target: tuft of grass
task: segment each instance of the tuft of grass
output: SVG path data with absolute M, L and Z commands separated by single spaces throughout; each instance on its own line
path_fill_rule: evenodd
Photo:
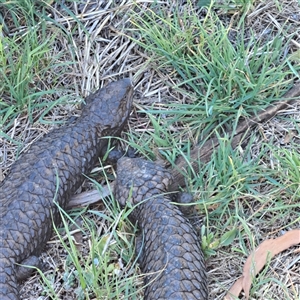
M 26 32 L 27 25 L 34 26 L 40 21 L 40 18 L 37 7 L 40 9 L 47 6 L 50 1 L 44 0 L 45 1 L 23 0 L 11 0 L 13 1 L 0 0 L 0 6 L 1 10 L 0 16 L 0 20 L 4 30 L 6 34 L 11 34 L 11 28 L 14 27 L 16 31 Z
M 181 12 L 177 7 L 171 11 L 150 9 L 133 13 L 132 19 L 133 33 L 139 37 L 133 40 L 147 51 L 152 57 L 152 63 L 160 70 L 174 69 L 180 79 L 175 88 L 184 89 L 183 94 L 187 94 L 191 100 L 187 103 L 166 104 L 166 109 L 155 108 L 148 113 L 163 114 L 170 116 L 166 122 L 166 128 L 177 122 L 183 122 L 196 138 L 202 139 L 212 132 L 227 124 L 235 122 L 239 111 L 244 117 L 265 107 L 277 99 L 290 85 L 293 72 L 289 66 L 289 61 L 284 56 L 286 42 L 282 37 L 278 36 L 263 44 L 251 32 L 246 35 L 245 24 L 245 16 L 240 19 L 239 31 L 234 41 L 230 36 L 231 29 L 225 26 L 211 7 L 201 15 L 192 12 L 192 8 Z M 295 69 L 299 70 L 299 66 L 294 66 Z
M 6 2 L 1 0 L 0 7 L 3 7 L 3 15 L 0 15 L 4 22 L 0 28 L 0 80 L 3 83 L 0 88 L 0 119 L 1 135 L 8 138 L 5 134 L 12 125 L 16 117 L 20 114 L 26 114 L 32 124 L 36 119 L 41 123 L 48 123 L 45 117 L 57 105 L 66 103 L 69 97 L 63 96 L 58 96 L 59 88 L 55 87 L 61 82 L 61 78 L 66 73 L 75 62 L 71 60 L 67 60 L 61 61 L 61 57 L 66 53 L 61 51 L 53 55 L 53 51 L 57 46 L 57 41 L 64 32 L 59 29 L 54 30 L 48 17 L 46 23 L 46 13 L 44 9 L 48 3 L 44 2 L 39 3 L 27 0 Z M 53 19 L 52 25 L 57 25 Z M 10 31 L 5 28 L 9 25 Z
M 136 266 L 131 264 L 136 263 L 134 247 L 132 247 L 134 240 L 134 235 L 127 232 L 132 231 L 133 233 L 137 230 L 126 221 L 129 212 L 125 210 L 121 210 L 118 205 L 112 198 L 106 201 L 106 213 L 96 210 L 75 210 L 69 215 L 60 209 L 63 225 L 61 229 L 55 228 L 55 232 L 58 238 L 59 244 L 63 247 L 65 254 L 63 260 L 60 262 L 63 266 L 58 265 L 54 271 L 42 276 L 44 290 L 43 294 L 53 297 L 53 299 L 60 299 L 62 294 L 66 293 L 78 299 L 117 299 L 133 297 L 139 292 L 136 286 L 140 276 L 136 274 Z M 81 238 L 75 238 L 76 232 L 80 234 Z M 63 268 L 63 273 L 56 272 Z M 80 248 L 84 246 L 84 251 Z
M 282 183 L 291 194 L 297 197 L 293 199 L 296 203 L 298 197 L 300 194 L 299 181 L 300 183 L 300 162 L 299 153 L 294 150 L 295 149 L 290 150 L 284 149 L 273 149 L 274 157 L 278 160 L 279 164 L 280 175 Z
M 50 68 L 51 60 L 46 55 L 49 51 L 49 46 L 53 40 L 46 39 L 41 45 L 40 41 L 40 37 L 37 30 L 33 30 L 21 39 L 18 35 L 11 38 L 7 37 L 3 38 L 0 45 L 1 49 L 0 55 L 1 77 L 1 81 L 5 83 L 1 87 L 0 94 L 5 93 L 10 95 L 10 101 L 2 102 L 0 104 L 1 112 L 6 113 L 5 109 L 9 108 L 19 112 L 26 108 L 27 108 L 30 113 L 31 108 L 39 97 L 47 92 L 34 91 L 36 82 L 43 77 L 46 71 Z

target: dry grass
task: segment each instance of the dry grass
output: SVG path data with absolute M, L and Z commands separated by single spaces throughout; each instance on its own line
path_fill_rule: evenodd
M 33 83 L 37 91 L 46 89 L 56 91 L 38 100 L 49 103 L 64 98 L 50 110 L 33 107 L 31 119 L 27 111 L 23 110 L 14 116 L 13 120 L 2 125 L 5 135 L 0 136 L 0 155 L 1 159 L 0 180 L 4 177 L 20 152 L 26 150 L 30 144 L 47 132 L 72 116 L 76 116 L 79 112 L 77 101 L 111 80 L 128 76 L 133 79 L 135 87 L 135 107 L 129 122 L 129 132 L 131 136 L 123 135 L 125 139 L 145 147 L 148 155 L 160 156 L 160 148 L 147 135 L 156 131 L 148 115 L 140 112 L 155 107 L 163 110 L 165 103 L 191 103 L 190 87 L 185 86 L 180 90 L 172 88 L 183 81 L 171 66 L 160 67 L 160 61 L 152 60 L 152 55 L 127 36 L 128 28 L 132 27 L 130 13 L 135 7 L 136 2 L 141 12 L 151 6 L 151 1 L 87 1 L 67 2 L 63 5 L 54 2 L 45 8 L 49 18 L 46 28 L 46 35 L 53 38 L 46 56 L 54 67 L 49 69 L 42 79 L 37 75 Z M 196 199 L 208 199 L 207 205 L 199 205 L 200 216 L 207 225 L 204 235 L 212 234 L 211 244 L 206 249 L 208 254 L 207 263 L 209 281 L 210 299 L 222 299 L 224 294 L 241 274 L 244 261 L 251 250 L 266 238 L 277 236 L 290 229 L 300 228 L 298 190 L 288 191 L 283 187 L 290 184 L 289 176 L 283 183 L 281 174 L 288 171 L 288 165 L 281 164 L 276 155 L 280 149 L 295 149 L 299 154 L 299 105 L 288 109 L 253 132 L 249 144 L 248 161 L 256 161 L 262 173 L 267 173 L 279 183 L 272 185 L 260 175 L 253 185 L 253 193 L 230 194 L 231 199 L 220 214 L 213 200 L 215 194 L 220 195 L 217 190 L 210 191 L 209 184 L 203 183 L 203 190 L 193 190 Z M 261 42 L 266 43 L 278 33 L 288 41 L 284 50 L 284 56 L 294 56 L 299 63 L 299 35 L 300 9 L 298 1 L 269 1 L 245 1 L 244 11 L 233 0 L 230 6 L 225 4 L 218 11 L 223 23 L 230 27 L 230 34 L 233 44 L 242 29 L 238 26 L 243 14 L 247 15 L 247 35 L 253 33 Z M 299 262 L 299 249 L 295 247 L 276 257 L 256 280 L 252 293 L 252 299 L 300 299 Z M 58 299 L 92 299 L 85 295 L 78 296 L 80 284 L 71 276 L 76 276 L 76 270 L 69 260 L 67 250 L 55 235 L 40 258 L 45 264 L 45 275 L 53 287 Z M 75 229 L 71 235 L 78 243 L 84 262 L 90 259 L 91 242 L 94 237 L 103 238 L 112 233 L 116 208 L 101 203 L 85 211 L 74 212 L 72 216 L 84 228 L 83 233 Z M 108 265 L 121 270 L 120 282 L 125 277 L 127 284 L 133 285 L 132 292 L 142 287 L 141 277 L 136 278 L 138 269 L 131 258 L 130 246 L 123 242 L 124 250 L 112 247 Z M 22 299 L 55 299 L 42 294 L 44 287 L 36 274 L 21 287 Z M 180 139 L 189 139 L 193 145 L 197 141 L 186 125 L 179 122 L 172 127 L 171 132 L 184 132 Z M 112 245 L 119 238 L 126 237 L 123 241 L 132 241 L 131 230 L 123 222 L 114 235 Z M 18 31 L 22 37 L 27 30 L 26 24 L 18 28 L 11 21 L 7 14 L 7 30 L 4 35 L 11 36 Z M 223 233 L 236 228 L 236 236 L 229 245 L 217 244 Z M 183 1 L 161 1 L 161 8 L 168 11 L 182 3 L 181 10 L 187 9 Z M 105 285 L 102 289 L 102 299 L 119 299 Z M 243 157 L 247 147 L 236 149 L 237 156 Z M 2 100 L 8 101 L 10 94 L 4 90 Z M 130 299 L 142 298 L 142 292 L 135 297 Z M 91 226 L 84 224 L 89 219 Z M 83 188 L 91 186 L 89 181 Z M 68 66 L 63 62 L 72 62 Z

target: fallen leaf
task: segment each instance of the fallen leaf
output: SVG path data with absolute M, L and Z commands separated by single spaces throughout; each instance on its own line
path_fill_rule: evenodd
M 265 265 L 268 258 L 271 258 L 290 247 L 295 245 L 300 244 L 300 229 L 295 229 L 287 232 L 283 235 L 275 239 L 270 239 L 266 240 L 260 244 L 252 254 L 248 257 L 244 266 L 243 273 L 242 277 L 238 279 L 225 296 L 224 300 L 230 300 L 237 299 L 242 290 L 244 290 L 246 299 L 249 299 L 250 288 L 252 283 L 252 278 L 256 276 L 262 269 Z

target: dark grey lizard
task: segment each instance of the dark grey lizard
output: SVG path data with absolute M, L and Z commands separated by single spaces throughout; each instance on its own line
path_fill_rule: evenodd
M 63 127 L 54 130 L 33 144 L 27 152 L 22 155 L 12 166 L 9 174 L 0 185 L 0 299 L 19 299 L 17 277 L 18 277 L 16 264 L 25 264 L 31 262 L 30 258 L 40 254 L 52 233 L 52 222 L 58 224 L 60 220 L 60 214 L 56 203 L 64 209 L 72 194 L 77 190 L 84 180 L 84 174 L 88 174 L 92 168 L 107 150 L 108 139 L 102 138 L 108 136 L 118 136 L 122 130 L 131 111 L 133 89 L 129 79 L 124 79 L 110 84 L 87 97 L 85 106 L 80 117 Z
M 124 158 L 118 160 L 117 169 L 117 179 L 115 187 L 115 196 L 118 202 L 124 207 L 127 201 L 130 201 L 131 205 L 136 206 L 131 214 L 131 218 L 138 223 L 144 242 L 141 252 L 140 263 L 142 271 L 148 275 L 145 278 L 145 300 L 163 299 L 174 300 L 182 300 L 186 299 L 191 300 L 204 300 L 208 298 L 207 280 L 203 254 L 201 250 L 198 238 L 191 225 L 176 205 L 172 204 L 170 196 L 165 194 L 172 183 L 172 179 L 170 173 L 160 165 L 138 158 Z

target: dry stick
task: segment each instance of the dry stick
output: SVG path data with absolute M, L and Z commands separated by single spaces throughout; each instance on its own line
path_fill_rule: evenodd
M 102 187 L 101 191 L 97 190 L 99 189 L 94 189 L 83 192 L 79 194 L 73 195 L 71 199 L 67 205 L 67 209 L 70 209 L 74 207 L 85 207 L 92 204 L 96 203 L 108 196 L 110 195 L 114 187 L 114 182 L 109 183 L 111 184 Z
M 185 176 L 186 170 L 188 165 L 193 169 L 194 173 L 198 173 L 201 165 L 209 162 L 214 151 L 220 144 L 219 139 L 215 137 L 208 140 L 201 146 L 197 146 L 191 150 L 190 155 L 187 162 L 186 158 L 182 156 L 178 158 L 173 166 L 172 175 L 174 179 L 173 183 L 168 190 L 173 191 L 178 190 L 178 188 L 186 186 Z M 284 94 L 283 99 L 291 99 L 287 101 L 279 101 L 274 103 L 258 114 L 244 120 L 240 122 L 235 130 L 229 133 L 229 136 L 232 136 L 231 143 L 232 148 L 234 148 L 244 139 L 249 135 L 249 130 L 260 123 L 265 122 L 269 120 L 273 117 L 280 111 L 295 103 L 296 99 L 295 98 L 300 96 L 300 82 L 296 84 L 295 83 L 294 87 Z
M 297 101 L 295 98 L 300 96 L 300 81 L 281 98 L 284 99 L 291 99 L 287 101 L 279 101 L 274 103 L 263 111 L 251 118 L 247 118 L 239 123 L 235 131 L 229 134 L 232 136 L 231 145 L 233 149 L 249 134 L 249 130 L 260 123 L 268 121 L 280 111 L 295 103 Z M 169 190 L 171 191 L 175 191 L 182 187 L 186 187 L 185 176 L 184 176 L 187 165 L 191 166 L 196 174 L 199 172 L 199 167 L 201 164 L 209 162 L 211 156 L 215 149 L 219 146 L 220 142 L 217 138 L 211 138 L 204 143 L 203 146 L 197 146 L 191 150 L 188 163 L 184 157 L 179 157 L 176 161 L 171 172 L 174 180 Z M 84 192 L 78 195 L 73 196 L 67 207 L 70 208 L 77 206 L 86 206 L 90 204 L 95 203 L 109 195 L 112 188 L 112 183 L 110 188 L 104 187 L 102 194 L 95 190 Z

